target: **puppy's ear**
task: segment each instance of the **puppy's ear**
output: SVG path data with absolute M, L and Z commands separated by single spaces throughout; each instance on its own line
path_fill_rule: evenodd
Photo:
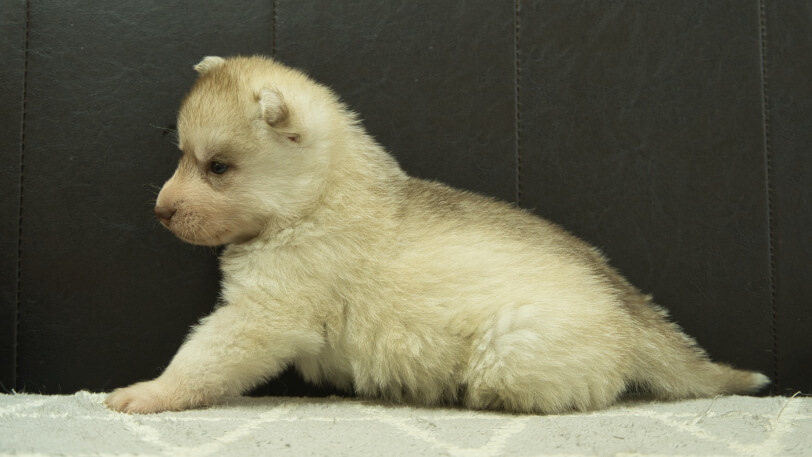
M 266 123 L 278 133 L 287 137 L 288 141 L 299 142 L 300 138 L 300 134 L 294 125 L 290 109 L 283 96 L 278 90 L 265 88 L 259 92 L 257 96 L 260 106 L 261 114 Z
M 221 57 L 215 56 L 207 56 L 197 64 L 193 67 L 201 76 L 205 74 L 212 69 L 220 66 L 225 63 L 225 59 Z

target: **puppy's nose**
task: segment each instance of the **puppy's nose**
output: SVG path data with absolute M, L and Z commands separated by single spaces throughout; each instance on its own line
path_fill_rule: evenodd
M 174 208 L 170 208 L 166 207 L 156 206 L 154 211 L 156 216 L 160 221 L 163 225 L 168 226 L 170 222 L 171 218 L 172 218 L 176 211 Z

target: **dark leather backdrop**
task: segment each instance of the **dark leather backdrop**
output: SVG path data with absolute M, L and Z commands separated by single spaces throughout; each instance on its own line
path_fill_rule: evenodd
M 189 326 L 212 309 L 217 293 L 216 251 L 182 244 L 151 218 L 151 202 L 163 181 L 170 176 L 179 154 L 163 129 L 172 127 L 178 103 L 196 76 L 190 67 L 206 55 L 269 53 L 333 87 L 364 119 L 369 130 L 412 173 L 513 201 L 559 223 L 604 250 L 632 281 L 655 297 L 717 360 L 763 371 L 774 379 L 773 394 L 812 390 L 812 327 L 809 227 L 812 223 L 812 83 L 812 3 L 771 0 L 728 0 L 664 2 L 449 1 L 309 0 L 134 2 L 8 0 L 0 9 L 0 147 L 0 379 L 4 390 L 53 393 L 109 389 L 157 375 L 179 346 Z M 325 393 L 304 385 L 289 372 L 258 392 L 291 395 Z

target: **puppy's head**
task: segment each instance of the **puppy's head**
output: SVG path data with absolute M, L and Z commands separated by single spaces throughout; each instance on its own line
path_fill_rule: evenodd
M 183 102 L 178 116 L 178 137 L 182 156 L 174 174 L 164 185 L 158 197 L 155 212 L 161 223 L 182 239 L 191 243 L 210 246 L 247 241 L 257 236 L 270 226 L 283 227 L 294 222 L 315 205 L 324 188 L 330 163 L 329 148 L 331 117 L 340 116 L 337 99 L 329 90 L 315 83 L 301 73 L 262 57 L 234 58 L 207 57 L 196 66 L 199 78 Z

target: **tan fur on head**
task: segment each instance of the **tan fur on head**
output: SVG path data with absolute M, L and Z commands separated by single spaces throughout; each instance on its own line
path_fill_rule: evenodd
M 668 320 L 668 316 L 610 266 L 598 251 L 551 223 L 505 203 L 406 175 L 390 155 L 363 130 L 356 118 L 333 93 L 301 73 L 262 57 L 223 59 L 209 56 L 196 67 L 200 76 L 181 106 L 178 127 L 182 156 L 178 168 L 159 193 L 156 216 L 183 240 L 206 245 L 228 244 L 221 257 L 223 305 L 200 322 L 160 378 L 115 391 L 106 401 L 113 409 L 130 412 L 152 412 L 196 407 L 245 391 L 293 364 L 309 382 L 326 382 L 358 394 L 426 405 L 449 403 L 519 412 L 551 413 L 607 407 L 628 389 L 644 389 L 660 400 L 752 392 L 769 382 L 763 375 L 711 362 L 697 343 Z

